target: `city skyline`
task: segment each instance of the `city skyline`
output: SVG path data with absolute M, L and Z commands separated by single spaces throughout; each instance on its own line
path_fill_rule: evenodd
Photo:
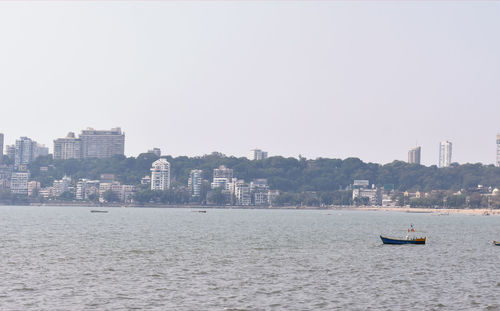
M 299 3 L 227 3 L 223 6 L 155 1 L 142 3 L 82 3 L 77 8 L 69 3 L 35 3 L 31 5 L 9 2 L 0 4 L 0 35 L 4 48 L 0 52 L 0 100 L 13 117 L 4 116 L 0 130 L 6 134 L 6 144 L 13 144 L 16 138 L 26 136 L 50 147 L 53 139 L 85 127 L 104 128 L 121 125 L 127 133 L 126 155 L 136 155 L 154 146 L 160 148 L 165 154 L 195 156 L 214 151 L 245 157 L 251 147 L 258 146 L 272 155 L 339 158 L 357 157 L 367 162 L 388 163 L 396 159 L 406 162 L 408 141 L 417 141 L 423 150 L 421 164 L 436 165 L 436 145 L 444 139 L 454 143 L 454 161 L 491 164 L 495 162 L 494 135 L 500 131 L 497 86 L 500 82 L 500 42 L 490 39 L 500 36 L 499 6 L 492 2 L 420 2 L 392 2 L 384 4 L 335 2 Z M 89 28 L 87 20 L 94 20 Z
M 15 144 L 12 145 L 4 144 L 4 134 L 0 132 L 0 149 L 5 149 L 1 156 L 8 155 L 9 157 L 10 149 L 19 149 L 18 144 L 25 139 L 34 142 L 33 156 L 24 164 L 28 163 L 40 155 L 45 155 L 52 154 L 55 159 L 69 159 L 74 158 L 78 159 L 96 157 L 101 158 L 110 156 L 114 154 L 122 154 L 135 157 L 142 153 L 153 153 L 158 156 L 189 156 L 184 154 L 176 155 L 168 154 L 162 154 L 161 149 L 156 147 L 150 148 L 135 155 L 128 155 L 124 153 L 125 139 L 125 133 L 121 131 L 121 127 L 110 128 L 112 130 L 97 130 L 91 127 L 81 130 L 80 138 L 76 138 L 74 132 L 70 132 L 63 138 L 54 139 L 52 148 L 47 147 L 26 136 L 22 136 L 15 140 Z M 437 162 L 432 164 L 421 163 L 421 146 L 417 146 L 409 149 L 408 152 L 407 162 L 429 166 L 436 165 L 439 167 L 445 167 L 453 163 L 466 164 L 451 160 L 451 142 L 447 141 L 441 141 L 437 152 L 438 156 Z M 262 160 L 268 157 L 268 152 L 260 149 L 251 149 L 249 155 L 237 157 L 245 157 L 251 160 Z M 481 164 L 488 165 L 492 164 L 499 167 L 500 151 L 500 134 L 496 134 L 495 147 L 496 151 L 494 155 L 495 159 L 494 163 L 483 163 Z M 85 155 L 83 149 L 88 149 L 88 147 L 84 147 L 87 143 L 81 139 L 93 141 L 91 149 L 96 155 Z M 220 151 L 216 150 L 193 156 L 200 156 Z M 274 154 L 273 156 L 283 156 L 285 155 Z M 443 145 L 448 145 L 445 151 Z M 470 163 L 480 163 L 482 162 L 467 162 Z M 236 156 L 234 155 L 228 154 L 228 156 Z M 403 161 L 399 159 L 393 159 L 396 160 Z

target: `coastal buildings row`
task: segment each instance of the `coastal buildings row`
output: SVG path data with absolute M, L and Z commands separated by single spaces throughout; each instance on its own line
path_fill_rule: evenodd
M 213 170 L 213 179 L 211 185 L 210 184 L 212 191 L 220 191 L 226 198 L 226 203 L 243 206 L 256 205 L 272 205 L 273 199 L 279 195 L 279 191 L 274 190 L 270 190 L 266 179 L 255 179 L 248 183 L 241 179 L 235 178 L 233 174 L 233 170 L 222 165 L 220 167 Z

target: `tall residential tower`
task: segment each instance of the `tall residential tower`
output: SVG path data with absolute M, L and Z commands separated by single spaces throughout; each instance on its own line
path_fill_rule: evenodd
M 496 137 L 497 152 L 496 157 L 496 166 L 499 167 L 500 167 L 500 134 L 497 134 Z
M 420 164 L 421 162 L 421 147 L 419 146 L 414 148 L 413 148 L 408 151 L 408 163 L 413 164 Z
M 448 141 L 442 141 L 441 143 L 440 141 L 439 156 L 439 167 L 441 168 L 450 166 L 451 162 L 452 154 L 452 143 Z
M 158 190 L 162 191 L 166 190 L 170 188 L 170 164 L 165 158 L 160 158 L 160 159 L 152 163 L 151 174 L 151 190 Z

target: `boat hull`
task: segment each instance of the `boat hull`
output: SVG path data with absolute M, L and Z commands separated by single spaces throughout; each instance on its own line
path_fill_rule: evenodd
M 500 246 L 500 242 L 498 241 L 493 241 L 494 245 L 499 246 Z
M 383 244 L 394 244 L 398 245 L 407 244 L 425 244 L 426 240 L 426 237 L 422 238 L 410 239 L 409 240 L 403 239 L 396 239 L 385 237 L 381 235 L 380 234 L 381 241 L 382 239 Z

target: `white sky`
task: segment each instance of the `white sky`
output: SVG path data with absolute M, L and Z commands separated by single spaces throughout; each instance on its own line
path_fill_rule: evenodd
M 252 148 L 259 147 L 271 155 L 343 158 L 354 156 L 366 161 L 386 163 L 395 159 L 407 161 L 407 150 L 417 143 L 422 146 L 422 160 L 425 165 L 437 164 L 439 140 L 453 141 L 453 161 L 493 163 L 495 159 L 495 136 L 500 130 L 500 2 L 488 1 L 421 1 L 287 2 L 242 1 L 136 2 L 61 1 L 49 2 L 8 1 L 0 3 L 0 128 L 8 145 L 20 136 L 28 136 L 52 148 L 52 140 L 91 126 L 99 130 L 119 126 L 126 132 L 126 155 L 135 155 L 158 146 L 165 154 L 194 156 L 219 151 L 229 155 L 246 156 Z

